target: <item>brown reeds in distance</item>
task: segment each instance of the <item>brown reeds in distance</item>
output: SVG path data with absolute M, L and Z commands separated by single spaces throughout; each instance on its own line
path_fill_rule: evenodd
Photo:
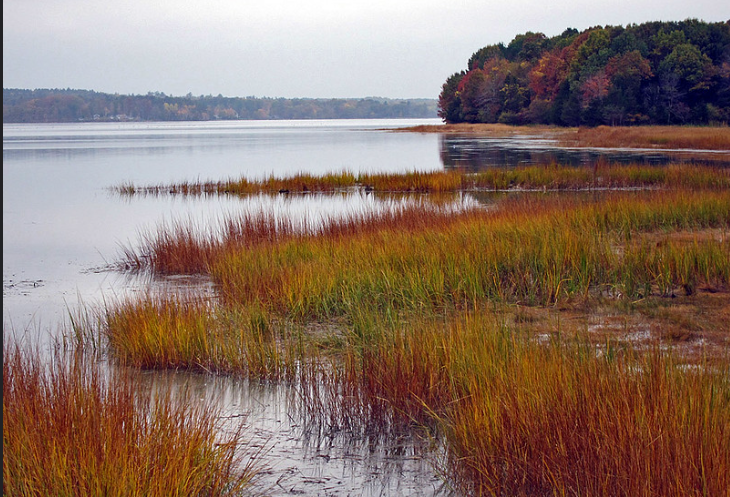
M 707 126 L 606 126 L 571 128 L 551 126 L 512 126 L 501 124 L 477 123 L 453 123 L 455 124 L 425 125 L 395 129 L 394 132 L 409 132 L 497 136 L 530 135 L 556 140 L 561 146 L 578 147 L 622 148 L 649 148 L 675 150 L 679 149 L 700 151 L 709 150 L 730 152 L 730 129 L 727 125 Z
M 562 143 L 573 146 L 612 148 L 649 148 L 674 150 L 678 149 L 691 150 L 713 150 L 730 152 L 730 127 L 726 126 L 635 126 L 631 127 L 611 126 L 599 126 L 594 128 L 580 127 L 573 133 L 566 133 L 561 135 Z
M 547 190 L 554 191 L 635 188 L 674 188 L 687 187 L 709 189 L 730 188 L 730 168 L 703 166 L 687 163 L 675 163 L 664 166 L 654 166 L 642 164 L 613 164 L 605 161 L 593 167 L 573 166 L 557 164 L 510 167 L 497 167 L 474 173 L 461 170 L 413 171 L 402 173 L 364 173 L 357 175 L 347 172 L 326 175 L 321 177 L 301 174 L 282 178 L 271 177 L 259 181 L 246 179 L 179 185 L 137 186 L 127 183 L 114 188 L 117 193 L 128 196 L 137 194 L 174 195 L 232 194 L 247 195 L 258 193 L 273 194 L 295 194 L 310 193 L 329 194 L 337 192 L 394 193 L 429 193 L 433 194 L 454 192 L 530 190 Z
M 162 390 L 151 395 L 121 369 L 106 369 L 96 359 L 72 352 L 58 352 L 50 363 L 38 354 L 4 343 L 3 350 L 3 494 L 10 496 L 45 495 L 165 496 L 174 495 L 238 495 L 249 487 L 258 470 L 244 456 L 242 427 L 222 434 L 217 409 Z

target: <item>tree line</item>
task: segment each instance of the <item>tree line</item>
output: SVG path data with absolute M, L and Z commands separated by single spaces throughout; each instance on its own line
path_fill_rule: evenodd
M 709 23 L 694 19 L 678 22 L 649 22 L 637 25 L 594 27 L 581 31 L 570 28 L 558 36 L 548 37 L 542 33 L 528 32 L 517 36 L 508 44 L 489 45 L 475 52 L 468 61 L 467 69 L 449 77 L 443 85 L 438 104 L 438 115 L 448 123 L 466 122 L 481 123 L 581 125 L 688 124 L 728 123 L 730 119 L 730 21 Z
M 159 92 L 151 92 L 145 95 L 126 95 L 102 93 L 89 90 L 61 89 L 7 89 L 3 88 L 3 123 L 75 122 L 104 121 L 198 121 L 221 120 L 288 119 L 354 119 L 377 118 L 437 118 L 437 99 L 393 99 L 381 98 L 339 99 L 277 98 L 206 96 L 172 97 Z

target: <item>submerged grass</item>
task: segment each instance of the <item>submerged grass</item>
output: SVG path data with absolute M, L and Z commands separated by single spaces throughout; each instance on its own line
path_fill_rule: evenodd
M 105 370 L 101 364 L 82 354 L 56 355 L 49 365 L 45 359 L 12 345 L 3 345 L 3 494 L 10 496 L 47 495 L 130 496 L 206 495 L 210 496 L 239 495 L 248 488 L 256 474 L 256 468 L 241 458 L 242 432 L 238 430 L 224 435 L 220 432 L 217 412 L 209 406 L 191 404 L 189 399 L 173 397 L 170 392 L 145 393 L 121 370 Z

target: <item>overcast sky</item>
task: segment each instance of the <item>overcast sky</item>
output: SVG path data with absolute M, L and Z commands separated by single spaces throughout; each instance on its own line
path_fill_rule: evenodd
M 711 22 L 726 21 L 730 16 L 727 0 L 490 0 L 73 0 L 3 0 L 3 88 L 73 88 L 125 94 L 145 94 L 151 91 L 177 96 L 188 94 L 233 96 L 338 98 L 376 96 L 396 98 L 436 98 L 446 77 L 465 68 L 470 55 L 483 46 L 512 40 L 515 35 L 531 31 L 553 36 L 570 27 L 581 30 L 594 26 L 638 24 L 649 21 L 676 21 L 693 18 Z

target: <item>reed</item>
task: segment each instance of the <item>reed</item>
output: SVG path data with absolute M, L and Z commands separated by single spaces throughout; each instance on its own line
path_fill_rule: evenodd
M 148 264 L 158 250 L 174 253 L 177 245 L 190 261 L 174 271 L 196 268 L 211 275 L 218 293 L 216 301 L 141 298 L 107 310 L 104 331 L 116 356 L 128 365 L 187 368 L 295 381 L 305 409 L 335 427 L 371 433 L 423 426 L 445 440 L 447 475 L 467 495 L 722 495 L 730 485 L 730 388 L 728 355 L 682 365 L 665 342 L 646 351 L 609 339 L 598 348 L 584 328 L 561 324 L 540 326 L 539 335 L 530 335 L 528 321 L 505 317 L 505 308 L 560 309 L 563 304 L 583 301 L 620 302 L 613 310 L 675 295 L 691 297 L 704 288 L 723 293 L 730 287 L 730 200 L 726 172 L 681 166 L 652 169 L 636 166 L 620 170 L 601 163 L 595 168 L 531 168 L 469 176 L 470 185 L 457 173 L 421 173 L 400 178 L 383 175 L 381 188 L 448 189 L 459 179 L 460 188 L 485 189 L 498 184 L 510 188 L 538 185 L 563 190 L 575 184 L 656 186 L 645 191 L 587 192 L 567 195 L 534 193 L 507 196 L 484 209 L 442 209 L 423 204 L 296 227 L 270 217 L 227 221 L 222 231 L 203 236 L 189 227 L 159 234 L 164 243 L 150 243 L 140 265 Z M 321 353 L 323 347 L 335 347 L 333 355 Z
M 127 183 L 115 188 L 120 195 L 133 195 L 138 193 L 191 195 L 214 194 L 227 194 L 248 195 L 256 193 L 329 193 L 358 189 L 367 192 L 396 193 L 437 193 L 487 190 L 536 189 L 564 190 L 634 188 L 669 188 L 684 187 L 717 189 L 730 187 L 730 170 L 725 168 L 679 163 L 663 166 L 653 166 L 637 164 L 622 165 L 606 163 L 600 163 L 593 167 L 570 166 L 555 164 L 526 166 L 514 168 L 495 168 L 476 173 L 457 170 L 443 171 L 412 171 L 404 174 L 384 173 L 355 175 L 349 171 L 319 177 L 301 174 L 283 178 L 272 177 L 258 181 L 245 179 L 191 184 L 182 184 L 139 187 Z
M 217 308 L 210 302 L 201 298 L 180 299 L 174 295 L 150 295 L 108 305 L 100 322 L 97 341 L 108 345 L 113 356 L 122 364 L 145 369 L 182 369 L 274 379 L 285 379 L 291 377 L 303 352 L 296 339 L 296 331 L 277 328 L 269 316 L 254 308 L 228 312 Z
M 495 124 L 458 123 L 432 126 L 419 126 L 395 130 L 402 132 L 410 132 L 456 134 L 472 134 L 492 136 L 535 135 L 556 140 L 564 146 L 579 147 L 596 147 L 615 148 L 619 147 L 706 150 L 717 150 L 726 151 L 730 150 L 730 129 L 727 125 L 722 126 L 600 126 L 593 128 L 563 128 L 547 126 L 511 126 Z
M 718 362 L 700 362 L 690 369 L 675 361 L 673 354 L 655 347 L 645 351 L 609 342 L 599 349 L 579 336 L 575 342 L 562 337 L 559 325 L 554 339 L 545 342 L 506 324 L 499 314 L 481 307 L 470 311 L 439 316 L 394 317 L 386 313 L 370 313 L 357 325 L 364 328 L 348 345 L 342 362 L 319 388 L 303 391 L 309 408 L 337 425 L 394 432 L 419 426 L 445 439 L 446 461 L 444 470 L 454 485 L 466 495 L 722 495 L 730 482 L 730 446 L 730 384 L 727 375 L 730 357 L 726 355 Z
M 258 182 L 264 192 L 276 192 L 287 193 L 294 192 L 298 193 L 319 192 L 328 192 L 341 191 L 353 187 L 356 183 L 356 179 L 354 174 L 347 171 L 336 173 L 332 173 L 321 175 L 313 175 L 306 173 L 301 173 L 285 178 L 277 178 L 272 176 L 262 182 Z M 236 192 L 236 187 L 235 182 L 229 182 L 224 192 Z
M 655 230 L 674 231 L 730 228 L 730 197 L 725 193 L 656 192 L 644 195 L 613 195 L 594 203 L 583 204 L 571 199 L 522 198 L 507 201 L 496 210 L 456 214 L 417 232 L 405 232 L 394 226 L 341 239 L 312 237 L 225 255 L 211 267 L 211 273 L 219 288 L 222 300 L 227 305 L 255 305 L 294 319 L 324 319 L 353 314 L 359 307 L 414 311 L 439 309 L 488 300 L 544 305 L 611 286 L 636 298 L 643 289 L 659 285 L 663 293 L 679 287 L 706 284 L 722 287 L 728 285 L 729 243 L 710 240 L 692 245 L 634 243 Z
M 272 176 L 259 180 L 253 180 L 245 178 L 231 179 L 220 181 L 188 182 L 141 186 L 128 182 L 111 189 L 121 195 L 160 195 L 164 194 L 183 195 L 227 194 L 245 195 L 259 193 L 330 193 L 346 190 L 356 186 L 356 179 L 354 174 L 347 171 L 337 173 L 331 173 L 323 175 L 314 175 L 302 172 L 285 178 L 279 178 Z
M 188 222 L 176 221 L 169 225 L 161 225 L 155 233 L 148 231 L 140 234 L 140 249 L 136 250 L 126 246 L 121 247 L 121 258 L 117 265 L 121 270 L 129 270 L 137 272 L 148 271 L 155 274 L 202 274 L 206 272 L 208 263 L 220 250 L 219 237 L 215 234 L 211 236 L 204 236 L 199 227 L 190 219 Z
M 155 230 L 142 233 L 136 248 L 122 247 L 120 261 L 116 264 L 120 269 L 138 272 L 150 272 L 154 274 L 207 274 L 212 263 L 228 253 L 315 236 L 337 238 L 379 230 L 384 227 L 397 225 L 399 229 L 409 231 L 427 227 L 432 223 L 438 223 L 460 210 L 466 211 L 475 209 L 475 205 L 459 205 L 452 201 L 439 204 L 427 202 L 401 202 L 395 201 L 383 203 L 383 208 L 367 212 L 352 211 L 330 216 L 323 216 L 318 220 L 296 221 L 263 211 L 247 212 L 237 216 L 228 216 L 216 225 L 202 227 L 192 220 L 180 221 L 161 225 Z
M 563 144 L 591 147 L 616 147 L 649 148 L 707 150 L 730 150 L 730 127 L 724 126 L 693 127 L 689 126 L 657 126 L 619 127 L 600 126 L 593 128 L 586 128 L 582 127 L 576 130 L 574 134 L 562 134 Z
M 730 285 L 730 244 L 727 237 L 730 220 L 730 199 L 725 192 L 677 192 L 612 193 L 590 201 L 532 194 L 508 199 L 488 211 L 405 210 L 325 226 L 308 234 L 269 239 L 249 245 L 222 241 L 230 247 L 206 263 L 218 291 L 217 300 L 144 297 L 109 308 L 103 318 L 103 335 L 120 361 L 143 368 L 187 368 L 273 378 L 291 378 L 298 362 L 305 360 L 313 345 L 300 328 L 308 323 L 344 322 L 361 343 L 367 343 L 371 329 L 368 316 L 385 312 L 395 316 L 467 309 L 490 302 L 545 306 L 606 296 L 634 299 L 658 296 L 690 295 L 704 288 L 723 289 Z
M 473 353 L 480 361 L 464 365 L 472 370 L 458 382 L 465 389 L 444 416 L 452 467 L 458 481 L 473 495 L 541 495 L 554 494 L 621 495 L 721 495 L 728 486 L 728 415 L 727 378 L 706 367 L 692 372 L 678 369 L 669 356 L 658 352 L 632 360 L 612 360 L 595 357 L 592 349 L 585 350 L 578 346 L 529 346 L 513 343 L 510 358 L 495 361 L 487 354 Z
M 361 174 L 358 179 L 358 183 L 376 192 L 402 192 L 435 193 L 462 191 L 464 174 L 456 171 L 414 171 L 403 174 L 390 174 L 386 173 L 374 174 Z
M 190 398 L 173 397 L 169 391 L 154 395 L 139 388 L 126 373 L 117 369 L 105 370 L 101 364 L 80 354 L 57 355 L 50 364 L 37 353 L 30 353 L 12 345 L 3 345 L 3 494 L 11 496 L 44 495 L 164 496 L 173 495 L 237 495 L 249 488 L 258 470 L 242 457 L 242 427 L 224 435 L 219 430 L 218 412 L 209 406 L 192 403 Z

